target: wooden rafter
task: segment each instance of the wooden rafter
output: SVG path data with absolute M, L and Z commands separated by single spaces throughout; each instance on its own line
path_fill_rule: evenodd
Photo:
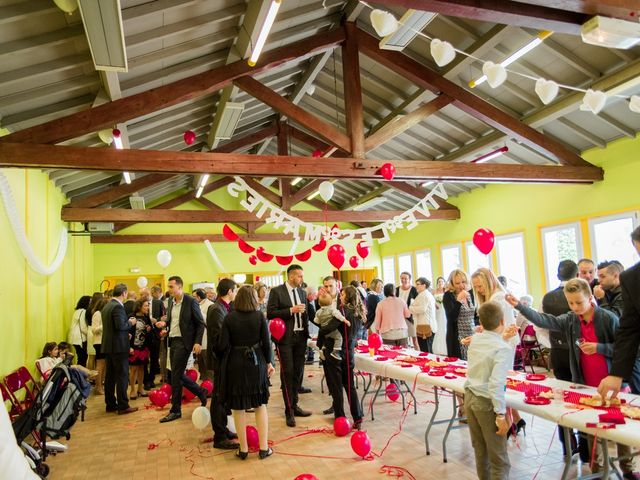
M 364 158 L 365 154 L 364 125 L 362 97 L 360 75 L 359 56 L 357 38 L 356 32 L 357 28 L 354 23 L 348 22 L 345 25 L 345 41 L 342 47 L 343 81 L 345 110 L 347 134 L 350 139 L 350 147 L 351 157 L 358 158 Z
M 229 241 L 221 234 L 172 234 L 144 235 L 126 234 L 124 235 L 102 236 L 91 236 L 91 243 L 110 244 L 151 243 L 201 243 L 207 240 L 213 243 L 217 242 L 224 243 Z M 241 234 L 242 238 L 247 241 L 257 242 L 280 241 L 291 241 L 291 235 L 279 233 L 248 233 L 246 234 Z
M 291 119 L 304 125 L 309 129 L 331 144 L 344 150 L 350 151 L 350 139 L 336 128 L 306 111 L 289 100 L 283 97 L 276 92 L 249 76 L 244 76 L 234 80 L 234 84 L 250 95 L 268 105 L 275 110 Z
M 17 132 L 1 138 L 1 142 L 55 143 L 70 139 L 105 128 L 112 128 L 115 124 L 123 122 L 217 91 L 243 75 L 257 75 L 287 62 L 331 48 L 341 43 L 344 39 L 344 29 L 339 28 L 332 31 L 321 33 L 292 44 L 277 48 L 262 54 L 256 66 L 250 68 L 246 61 L 239 61 L 134 95 L 116 100 L 99 106 Z
M 255 214 L 244 210 L 232 211 L 227 210 L 219 211 L 150 209 L 146 210 L 73 208 L 63 207 L 61 216 L 63 221 L 86 222 L 92 221 L 113 222 L 175 223 L 203 223 L 244 222 L 255 221 Z M 359 212 L 330 210 L 331 211 L 287 211 L 288 214 L 305 222 L 382 222 L 405 212 L 402 211 L 363 211 Z M 433 210 L 430 217 L 426 218 L 416 214 L 417 220 L 449 220 L 458 218 L 456 212 L 451 210 Z
M 253 146 L 261 142 L 278 134 L 278 126 L 274 123 L 270 125 L 252 133 L 235 139 L 213 150 L 213 152 L 224 153 L 230 153 L 245 148 Z
M 359 29 L 357 33 L 361 52 L 418 85 L 436 92 L 443 92 L 454 99 L 453 104 L 458 108 L 499 130 L 519 140 L 532 148 L 564 165 L 585 166 L 589 164 L 567 147 L 536 130 L 445 78 L 401 53 L 379 49 L 378 40 Z
M 0 167 L 9 167 L 133 171 L 168 173 L 204 173 L 224 175 L 240 175 L 260 177 L 270 176 L 342 179 L 380 180 L 379 168 L 389 160 L 396 166 L 396 180 L 424 181 L 428 180 L 451 181 L 557 183 L 590 183 L 604 179 L 602 169 L 588 164 L 584 166 L 556 166 L 460 163 L 422 160 L 396 160 L 340 158 L 326 158 L 319 162 L 315 158 L 290 156 L 233 154 L 205 152 L 125 150 L 47 145 L 0 143 Z

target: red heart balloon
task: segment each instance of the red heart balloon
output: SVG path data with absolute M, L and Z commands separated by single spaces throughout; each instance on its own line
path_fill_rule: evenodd
M 480 252 L 486 255 L 490 253 L 494 247 L 495 242 L 495 238 L 494 234 L 491 230 L 484 228 L 480 228 L 474 233 L 473 238 L 473 242 Z
M 293 260 L 293 256 L 282 256 L 276 255 L 276 262 L 283 266 L 289 265 Z
M 326 240 L 323 238 L 321 238 L 319 242 L 315 245 L 311 249 L 317 252 L 320 252 L 324 250 L 326 248 L 327 244 Z
M 256 255 L 258 259 L 262 262 L 267 262 L 271 261 L 274 257 L 274 255 L 266 253 L 264 249 L 264 247 L 259 247 L 256 251 Z
M 349 258 L 349 263 L 351 267 L 355 269 L 359 267 L 359 263 L 360 261 L 358 257 L 354 255 Z
M 295 258 L 300 261 L 304 262 L 309 260 L 312 254 L 311 248 L 307 250 L 297 254 L 295 254 Z
M 366 432 L 362 431 L 356 431 L 352 436 L 350 441 L 353 451 L 359 456 L 363 458 L 369 454 L 371 450 L 371 442 Z
M 278 341 L 282 338 L 286 331 L 286 326 L 283 320 L 279 318 L 273 318 L 269 323 L 269 330 L 272 337 L 277 341 Z
M 187 145 L 191 145 L 195 142 L 196 138 L 196 133 L 190 130 L 186 130 L 188 131 L 185 131 L 183 137 L 184 141 Z
M 251 255 L 249 258 L 249 263 L 252 265 L 256 265 L 257 263 L 257 257 L 255 255 Z
M 356 250 L 359 256 L 363 259 L 367 258 L 367 257 L 370 253 L 370 247 L 366 246 L 364 240 L 361 240 L 356 246 Z
M 327 256 L 330 262 L 335 268 L 339 270 L 343 265 L 345 261 L 345 251 L 343 247 L 338 244 L 334 244 L 329 248 L 327 252 Z
M 391 163 L 386 163 L 381 166 L 380 171 L 381 176 L 386 180 L 391 180 L 395 177 L 396 170 L 395 166 Z
M 316 476 L 310 473 L 304 473 L 297 476 L 296 476 L 294 480 L 319 480 Z
M 238 246 L 240 250 L 244 253 L 250 253 L 254 251 L 255 249 L 256 248 L 250 245 L 242 239 L 240 237 L 238 240 Z
M 227 240 L 231 241 L 235 241 L 238 239 L 238 235 L 226 224 L 224 224 L 222 231 L 223 235 Z
M 322 157 L 323 153 L 321 150 L 317 149 L 312 152 L 312 156 L 313 158 L 317 158 Z
M 368 335 L 368 347 L 375 350 L 379 349 L 382 345 L 382 340 L 379 334 L 375 333 L 373 333 Z

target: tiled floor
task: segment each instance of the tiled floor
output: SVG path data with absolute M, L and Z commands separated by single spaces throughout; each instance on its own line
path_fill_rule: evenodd
M 433 393 L 420 387 L 416 392 L 419 404 L 417 416 L 410 410 L 400 433 L 390 440 L 402 416 L 402 402 L 393 403 L 386 399 L 378 398 L 375 408 L 376 420 L 365 419 L 364 427 L 371 439 L 374 453 L 378 453 L 390 442 L 382 456 L 369 461 L 361 460 L 352 452 L 348 437 L 339 438 L 330 433 L 312 433 L 295 438 L 290 437 L 312 429 L 331 429 L 332 417 L 320 413 L 331 404 L 328 395 L 320 393 L 321 369 L 315 365 L 305 369 L 305 384 L 313 389 L 313 393 L 301 396 L 300 406 L 315 412 L 310 418 L 297 418 L 298 426 L 292 429 L 285 426 L 282 400 L 275 377 L 269 409 L 270 421 L 270 439 L 275 443 L 273 456 L 261 461 L 252 453 L 245 462 L 235 458 L 232 451 L 215 450 L 202 441 L 211 435 L 211 430 L 197 431 L 190 421 L 190 414 L 197 405 L 197 400 L 183 407 L 183 419 L 167 424 L 157 423 L 167 410 L 146 409 L 147 399 L 132 400 L 132 405 L 140 407 L 140 411 L 126 416 L 105 413 L 103 397 L 90 397 L 85 422 L 74 425 L 68 452 L 48 459 L 51 480 L 96 478 L 105 479 L 166 479 L 199 478 L 220 480 L 261 479 L 291 480 L 301 473 L 312 473 L 321 480 L 352 477 L 362 479 L 389 478 L 379 470 L 385 465 L 403 467 L 416 479 L 430 478 L 463 480 L 476 478 L 474 458 L 467 430 L 461 429 L 451 432 L 448 443 L 448 463 L 443 463 L 441 441 L 445 425 L 435 426 L 432 433 L 431 456 L 425 456 L 424 431 L 432 410 Z M 561 448 L 556 438 L 554 424 L 526 415 L 527 436 L 519 435 L 517 444 L 511 443 L 509 449 L 512 466 L 511 479 L 558 479 L 562 470 Z M 406 472 L 403 480 L 412 479 Z

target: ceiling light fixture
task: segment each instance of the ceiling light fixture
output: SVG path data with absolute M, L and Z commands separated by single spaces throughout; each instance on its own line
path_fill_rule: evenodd
M 433 180 L 429 181 L 427 181 L 421 184 L 422 187 L 427 187 L 435 183 L 437 183 Z
M 302 181 L 302 177 L 298 177 L 296 178 L 291 182 L 291 186 L 295 186 L 296 185 L 301 181 Z
M 509 149 L 507 146 L 503 146 L 503 147 L 476 158 L 477 159 L 473 159 L 470 163 L 484 163 L 493 159 L 509 151 Z
M 538 33 L 536 37 L 504 60 L 498 64 L 505 68 L 522 57 L 537 46 L 541 44 L 543 41 L 554 33 L 551 31 L 545 30 Z M 487 79 L 487 75 L 482 75 L 481 77 L 475 80 L 471 80 L 468 87 L 473 88 L 485 82 Z
M 255 66 L 259 56 L 266 42 L 267 37 L 270 32 L 276 16 L 281 4 L 281 0 L 272 0 L 264 22 L 262 26 L 248 62 L 249 66 Z
M 199 186 L 196 192 L 195 197 L 196 198 L 200 198 L 203 192 L 204 187 L 203 186 Z
M 307 200 L 311 200 L 317 196 L 318 196 L 320 192 L 318 191 L 320 190 L 316 190 L 316 191 L 307 197 Z

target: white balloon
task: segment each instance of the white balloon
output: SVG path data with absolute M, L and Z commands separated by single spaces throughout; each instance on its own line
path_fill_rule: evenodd
M 506 69 L 501 65 L 488 61 L 484 63 L 482 70 L 484 74 L 487 78 L 487 81 L 492 88 L 496 88 L 502 84 L 506 80 L 507 76 Z
M 602 91 L 595 91 L 591 89 L 588 89 L 583 98 L 583 103 L 592 113 L 597 114 L 604 108 L 607 99 L 606 94 Z
M 452 61 L 455 57 L 456 52 L 452 45 L 448 42 L 444 41 L 434 38 L 431 42 L 430 48 L 430 52 L 436 63 L 439 67 L 443 67 Z
M 58 7 L 59 8 L 66 13 L 70 14 L 74 12 L 78 7 L 77 0 L 54 0 L 55 3 Z
M 638 95 L 632 95 L 630 99 L 629 107 L 632 112 L 636 113 L 640 113 L 640 96 Z
M 325 202 L 328 202 L 332 197 L 334 193 L 334 187 L 332 183 L 328 181 L 323 181 L 319 186 L 318 190 L 320 195 Z
M 208 426 L 210 422 L 210 412 L 205 406 L 200 406 L 193 411 L 191 419 L 193 424 L 197 429 L 202 430 Z
M 557 96 L 559 89 L 559 87 L 557 83 L 551 80 L 541 78 L 536 81 L 535 87 L 535 91 L 541 100 L 545 105 L 549 104 Z
M 144 276 L 139 276 L 136 282 L 138 287 L 140 288 L 144 288 L 146 287 L 148 283 L 148 279 Z
M 160 265 L 162 268 L 166 268 L 171 262 L 172 258 L 171 253 L 167 250 L 162 249 L 164 250 L 160 250 L 157 254 L 157 260 Z
M 380 37 L 384 37 L 393 33 L 398 29 L 398 22 L 394 15 L 388 12 L 378 9 L 376 9 L 371 12 L 370 17 L 371 22 L 376 32 Z
M 106 144 L 110 146 L 114 138 L 112 129 L 106 129 L 98 131 L 98 135 L 101 141 Z

